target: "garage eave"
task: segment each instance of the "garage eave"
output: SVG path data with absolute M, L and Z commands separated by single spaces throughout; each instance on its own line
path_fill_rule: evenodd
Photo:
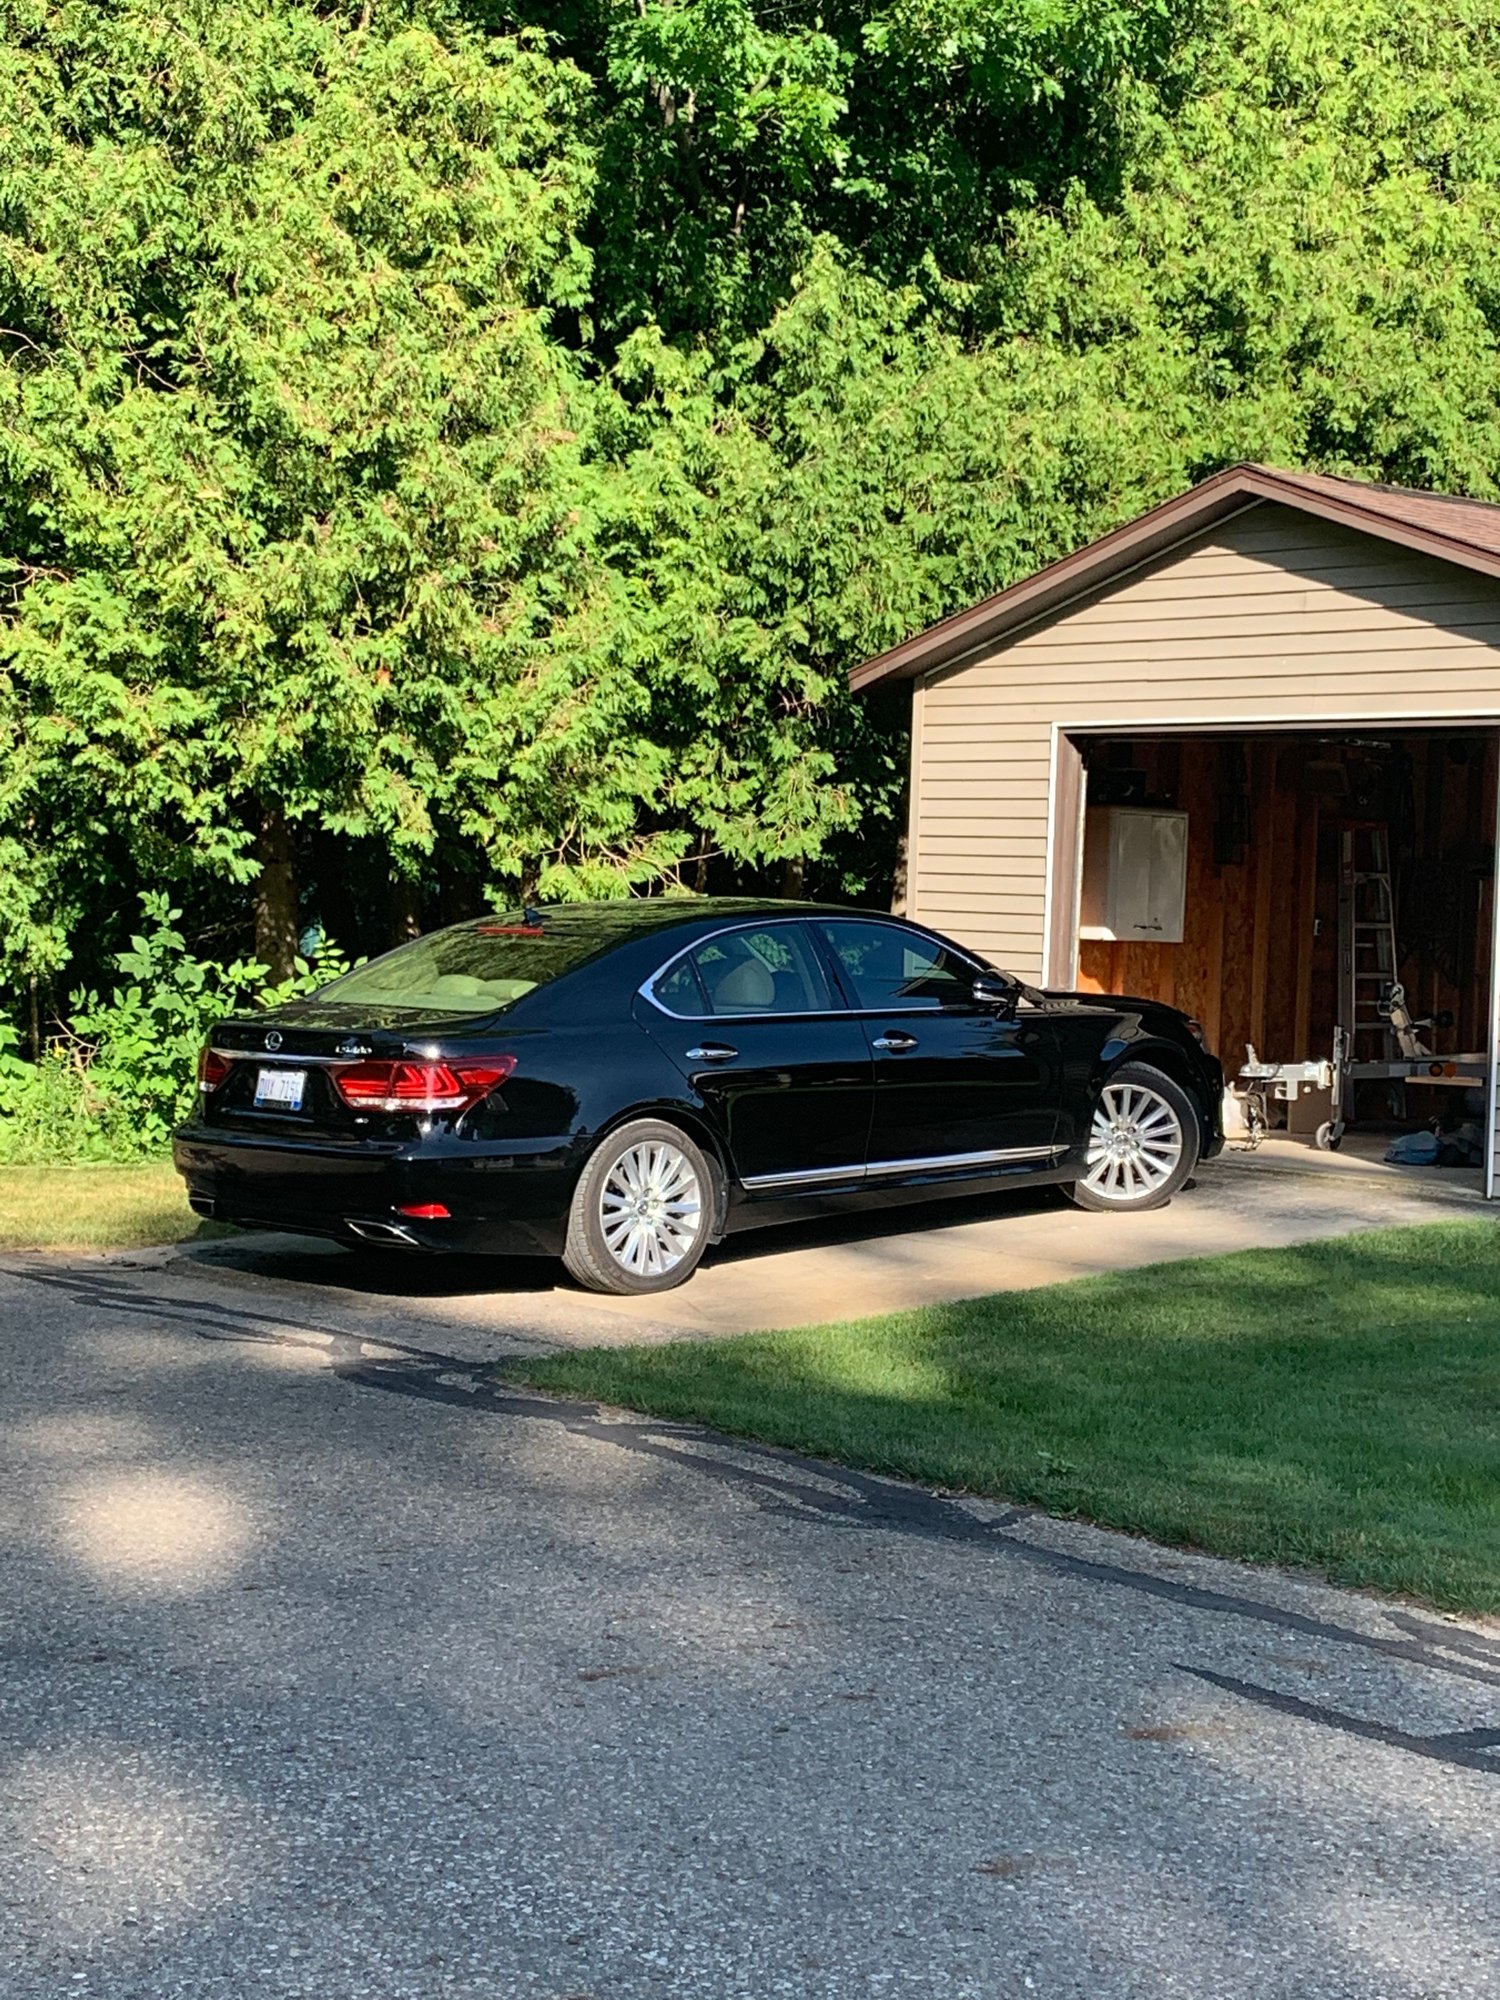
M 856 692 L 887 681 L 916 678 L 1008 638 L 1249 507 L 1269 500 L 1469 569 L 1500 577 L 1500 505 L 1318 474 L 1297 473 L 1245 463 L 1224 470 L 1089 545 L 850 670 L 849 683 Z

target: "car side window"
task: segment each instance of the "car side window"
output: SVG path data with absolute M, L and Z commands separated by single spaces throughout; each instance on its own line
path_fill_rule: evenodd
M 684 1016 L 730 1016 L 800 1014 L 828 1011 L 833 1003 L 809 938 L 801 926 L 780 923 L 721 933 L 702 942 L 664 974 L 652 988 L 653 996 L 670 1012 Z
M 710 1010 L 690 954 L 682 957 L 657 979 L 652 989 L 655 999 L 670 1013 L 687 1018 L 702 1016 Z
M 822 926 L 846 982 L 862 1011 L 895 1011 L 959 1006 L 970 1003 L 973 978 L 979 969 L 974 962 L 936 940 L 889 924 L 854 921 L 833 921 Z

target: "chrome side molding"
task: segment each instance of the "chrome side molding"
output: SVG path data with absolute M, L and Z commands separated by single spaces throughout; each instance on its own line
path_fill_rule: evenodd
M 922 1158 L 874 1162 L 838 1167 L 742 1177 L 742 1185 L 749 1191 L 759 1191 L 852 1182 L 916 1172 L 955 1170 L 981 1166 L 1051 1162 L 1067 1149 L 1061 1144 L 1043 1146 L 997 1149 Z

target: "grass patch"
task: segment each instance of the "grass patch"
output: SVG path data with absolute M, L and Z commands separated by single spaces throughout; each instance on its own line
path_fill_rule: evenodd
M 712 1426 L 869 1469 L 1018 1501 L 1235 1558 L 1313 1568 L 1345 1584 L 1375 1587 L 1459 1611 L 1500 1613 L 1500 1229 L 1490 1219 L 1372 1232 L 1328 1243 L 1180 1263 L 866 1320 L 708 1342 L 586 1350 L 506 1367 L 507 1379 Z
M 182 1180 L 168 1163 L 126 1166 L 96 1165 L 64 1167 L 33 1166 L 0 1168 L 0 1250 L 73 1250 L 156 1246 L 224 1233 L 218 1226 L 201 1221 L 189 1208 Z

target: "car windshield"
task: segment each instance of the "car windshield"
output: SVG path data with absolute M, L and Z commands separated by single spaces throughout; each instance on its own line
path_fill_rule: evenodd
M 352 1013 L 400 1011 L 424 1015 L 489 1015 L 508 1007 L 528 993 L 568 972 L 598 951 L 600 939 L 581 935 L 549 935 L 546 925 L 516 917 L 494 917 L 417 939 L 338 979 L 313 997 L 316 1007 L 334 1006 Z

